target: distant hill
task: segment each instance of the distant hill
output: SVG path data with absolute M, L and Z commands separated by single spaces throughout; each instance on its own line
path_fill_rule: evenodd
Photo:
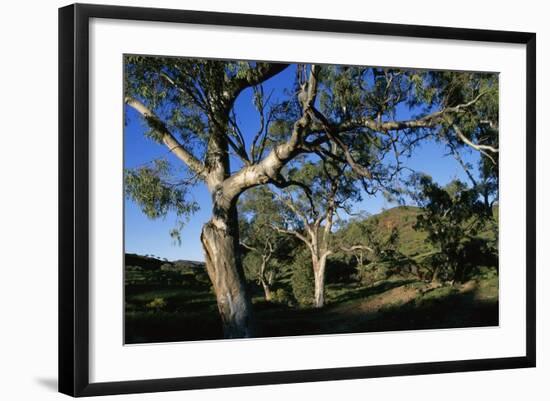
M 210 284 L 204 262 L 183 260 L 171 261 L 164 259 L 160 259 L 153 255 L 140 255 L 128 253 L 125 256 L 125 281 L 126 285 L 140 285 L 144 284 L 151 285 L 169 286 L 177 283 L 195 287 L 209 286 Z
M 400 206 L 385 210 L 378 214 L 368 217 L 366 221 L 378 219 L 378 226 L 381 231 L 389 234 L 395 226 L 399 234 L 398 249 L 405 255 L 410 257 L 432 251 L 432 247 L 427 241 L 427 234 L 414 229 L 417 217 L 421 212 L 420 208 L 412 206 Z
M 157 258 L 153 256 L 147 256 L 130 253 L 125 253 L 125 266 L 138 266 L 145 270 L 155 270 L 159 269 L 164 264 L 169 262 Z
M 378 222 L 377 226 L 381 233 L 389 234 L 395 226 L 399 234 L 398 247 L 400 252 L 409 257 L 413 257 L 432 252 L 434 248 L 427 242 L 427 233 L 413 229 L 418 216 L 423 209 L 413 206 L 398 206 L 368 217 L 363 220 L 364 223 L 369 223 L 374 221 Z M 494 233 L 489 226 L 478 234 L 480 238 L 494 238 Z M 498 206 L 494 206 L 494 214 L 498 220 Z
M 204 268 L 205 266 L 204 262 L 199 261 L 181 260 L 172 261 L 164 260 L 154 256 L 148 255 L 141 255 L 130 253 L 125 253 L 125 266 L 138 266 L 145 270 L 157 270 L 161 268 L 161 266 L 166 265 L 172 266 L 173 269 L 191 269 Z

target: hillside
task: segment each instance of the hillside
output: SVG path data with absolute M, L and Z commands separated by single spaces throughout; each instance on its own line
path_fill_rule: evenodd
M 395 226 L 399 234 L 398 246 L 398 250 L 405 255 L 413 258 L 430 252 L 434 249 L 427 241 L 427 233 L 415 230 L 414 227 L 417 217 L 421 212 L 420 208 L 412 206 L 400 206 L 385 210 L 378 214 L 369 216 L 359 224 L 371 224 L 375 223 L 381 235 L 388 235 Z M 478 237 L 486 239 L 494 239 L 495 233 L 489 225 L 479 232 Z M 494 206 L 494 213 L 495 217 L 498 221 L 498 206 Z
M 381 233 L 388 235 L 392 229 L 396 228 L 399 234 L 398 246 L 398 250 L 406 256 L 411 257 L 424 254 L 431 251 L 432 247 L 427 241 L 427 234 L 414 229 L 417 217 L 420 213 L 422 209 L 412 206 L 398 206 L 384 211 L 380 213 L 367 218 L 365 222 L 377 221 L 377 225 Z
M 204 262 L 197 261 L 181 260 L 174 261 L 162 260 L 154 256 L 148 255 L 144 256 L 130 253 L 125 254 L 125 284 L 150 284 L 173 283 L 194 283 L 196 282 L 209 284 Z
M 164 267 L 167 269 L 167 266 L 172 266 L 176 269 L 183 269 L 187 268 L 191 269 L 204 267 L 204 262 L 198 261 L 182 260 L 170 261 L 153 256 L 145 255 L 146 256 L 130 253 L 125 253 L 125 266 L 138 266 L 146 270 L 155 270 L 160 269 L 164 265 L 168 265 Z
M 155 270 L 159 269 L 164 264 L 169 262 L 164 261 L 153 256 L 133 254 L 134 253 L 125 253 L 125 266 L 138 266 L 145 270 Z

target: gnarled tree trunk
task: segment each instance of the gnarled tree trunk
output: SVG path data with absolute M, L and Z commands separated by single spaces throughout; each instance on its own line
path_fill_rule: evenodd
M 222 321 L 225 338 L 235 338 L 252 337 L 254 331 L 250 303 L 246 288 L 244 276 L 238 246 L 238 225 L 236 217 L 236 213 L 234 209 L 227 213 L 219 213 L 203 226 L 201 237 L 205 257 L 206 267 L 216 295 L 218 308 Z

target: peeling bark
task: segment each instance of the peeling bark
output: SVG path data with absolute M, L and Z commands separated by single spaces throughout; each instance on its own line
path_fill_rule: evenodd
M 225 219 L 213 218 L 203 226 L 201 240 L 205 255 L 206 268 L 215 292 L 219 311 L 222 321 L 225 338 L 235 338 L 252 337 L 254 333 L 250 302 L 247 292 L 240 257 L 237 250 L 238 238 L 238 228 L 235 219 L 230 217 Z M 228 213 L 227 215 L 236 215 L 236 213 Z

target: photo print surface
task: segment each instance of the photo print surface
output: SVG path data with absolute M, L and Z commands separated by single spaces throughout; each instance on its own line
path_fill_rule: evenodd
M 124 298 L 124 335 L 126 344 L 245 338 L 495 326 L 499 325 L 498 219 L 499 73 L 412 69 L 382 66 L 360 66 L 243 61 L 140 55 L 124 55 Z

